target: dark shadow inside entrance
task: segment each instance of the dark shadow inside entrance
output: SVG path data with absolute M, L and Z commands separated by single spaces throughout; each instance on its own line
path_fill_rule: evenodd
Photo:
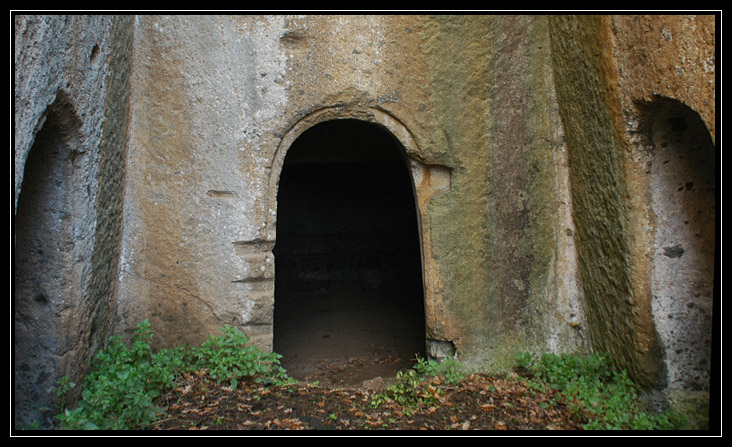
M 396 371 L 410 367 L 418 354 L 423 355 L 425 340 L 422 274 L 415 200 L 401 145 L 389 132 L 374 124 L 353 120 L 337 120 L 319 124 L 308 130 L 294 142 L 287 154 L 280 178 L 278 197 L 274 331 L 274 350 L 283 356 L 282 363 L 292 377 L 329 383 L 352 385 L 377 377 L 392 377 Z
M 75 131 L 53 110 L 36 136 L 25 163 L 22 187 L 18 198 L 14 238 L 15 243 L 13 276 L 14 332 L 14 391 L 17 426 L 38 422 L 45 428 L 50 417 L 43 412 L 54 405 L 52 395 L 48 391 L 56 384 L 59 365 L 68 349 L 59 329 L 65 309 L 74 306 L 76 288 L 72 282 L 74 275 L 74 238 L 73 223 L 76 216 L 71 190 L 74 185 L 74 169 L 70 154 L 74 148 L 69 137 Z

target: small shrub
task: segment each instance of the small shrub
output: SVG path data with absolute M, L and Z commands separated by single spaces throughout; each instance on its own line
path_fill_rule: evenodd
M 371 405 L 376 407 L 390 399 L 398 404 L 408 408 L 412 408 L 421 404 L 430 405 L 437 401 L 441 391 L 439 384 L 428 379 L 436 377 L 444 378 L 447 383 L 456 384 L 465 377 L 463 366 L 458 362 L 451 359 L 441 362 L 419 358 L 416 365 L 411 369 L 397 372 L 395 383 L 386 388 L 384 393 L 375 394 L 372 398 Z
M 390 399 L 402 406 L 409 407 L 417 406 L 421 402 L 431 399 L 432 396 L 425 395 L 424 391 L 421 386 L 421 381 L 415 369 L 410 369 L 403 371 L 399 371 L 396 376 L 396 381 L 392 385 L 388 386 L 384 393 L 375 394 L 372 398 L 372 406 L 376 407 Z
M 227 326 L 222 329 L 222 335 L 210 337 L 201 347 L 194 350 L 192 354 L 196 368 L 202 368 L 207 369 L 212 378 L 220 382 L 229 381 L 231 388 L 235 389 L 243 378 L 251 377 L 261 383 L 283 385 L 289 380 L 284 369 L 280 365 L 279 360 L 281 356 L 275 353 L 266 353 L 251 345 L 250 340 L 244 333 L 231 326 Z
M 105 429 L 112 430 L 138 428 L 145 428 L 151 424 L 163 410 L 152 403 L 163 391 L 173 386 L 182 358 L 182 351 L 169 351 L 163 354 L 153 354 L 150 346 L 153 336 L 147 319 L 137 326 L 133 342 L 129 348 L 122 341 L 120 336 L 112 337 L 106 349 L 98 353 L 93 362 L 91 372 L 86 376 L 79 406 L 72 410 L 66 409 L 57 416 L 63 429 Z
M 466 375 L 463 364 L 453 359 L 447 359 L 441 362 L 439 362 L 433 359 L 426 360 L 419 358 L 414 368 L 421 377 L 427 377 L 440 376 L 444 377 L 446 382 L 453 385 L 458 384 Z
M 585 356 L 546 354 L 538 358 L 526 353 L 517 356 L 515 365 L 522 372 L 528 372 L 532 377 L 533 388 L 540 388 L 540 384 L 544 383 L 559 391 L 564 397 L 566 402 L 577 411 L 585 411 L 591 419 L 585 426 L 586 429 L 613 429 L 636 430 L 658 429 L 663 430 L 683 428 L 683 418 L 671 412 L 649 415 L 640 409 L 637 402 L 637 388 L 625 371 L 616 370 L 608 356 L 596 354 Z
M 62 429 L 102 429 L 106 430 L 145 429 L 166 412 L 154 404 L 157 398 L 174 387 L 179 376 L 184 372 L 206 369 L 212 377 L 221 382 L 227 380 L 233 389 L 244 377 L 251 377 L 260 382 L 268 384 L 285 384 L 289 379 L 279 364 L 279 355 L 272 353 L 263 353 L 249 343 L 249 339 L 235 328 L 228 326 L 222 329 L 223 335 L 211 337 L 198 348 L 180 347 L 153 352 L 151 346 L 153 334 L 146 319 L 137 326 L 132 344 L 128 348 L 119 336 L 111 337 L 106 348 L 99 352 L 92 363 L 91 371 L 85 379 L 79 405 L 73 409 L 63 409 L 57 416 Z M 72 385 L 64 377 L 57 388 L 57 393 L 65 393 Z

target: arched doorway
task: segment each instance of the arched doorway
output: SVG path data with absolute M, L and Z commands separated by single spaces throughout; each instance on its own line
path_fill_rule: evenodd
M 52 389 L 61 375 L 65 356 L 69 350 L 69 335 L 65 326 L 69 311 L 79 299 L 79 285 L 76 279 L 79 262 L 74 248 L 80 238 L 74 231 L 79 209 L 75 209 L 73 190 L 81 185 L 76 183 L 74 158 L 78 153 L 75 137 L 77 128 L 75 120 L 60 100 L 48 113 L 42 127 L 37 134 L 25 162 L 22 186 L 18 197 L 14 225 L 13 283 L 14 337 L 14 358 L 16 423 L 40 422 L 42 427 L 46 427 L 47 413 L 53 406 Z
M 699 114 L 681 102 L 667 98 L 657 98 L 643 107 L 643 121 L 646 125 L 652 152 L 650 175 L 652 206 L 655 218 L 653 277 L 653 312 L 657 330 L 664 347 L 667 373 L 667 385 L 670 389 L 709 390 L 715 269 L 715 210 L 716 204 L 715 153 L 713 140 Z
M 282 363 L 295 378 L 356 383 L 378 376 L 393 375 L 397 370 L 409 367 L 416 355 L 424 352 L 424 304 L 420 248 L 415 197 L 403 150 L 399 142 L 383 126 L 352 119 L 339 119 L 320 123 L 307 130 L 294 141 L 287 153 L 282 168 L 277 198 L 275 298 L 274 321 L 274 350 L 283 356 Z

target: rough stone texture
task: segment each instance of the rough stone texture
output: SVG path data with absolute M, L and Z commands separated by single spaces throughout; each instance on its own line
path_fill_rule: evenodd
M 617 62 L 616 82 L 620 88 L 617 92 L 625 113 L 630 114 L 634 103 L 649 101 L 655 97 L 671 98 L 681 102 L 699 114 L 714 141 L 716 137 L 716 17 L 712 15 L 653 15 L 649 16 L 621 15 L 607 17 L 607 23 L 612 53 Z
M 507 368 L 519 351 L 580 350 L 583 342 L 581 333 L 584 317 L 578 291 L 572 279 L 576 277 L 572 235 L 573 226 L 569 217 L 570 203 L 567 186 L 561 179 L 567 179 L 565 155 L 553 91 L 547 23 L 543 17 L 442 17 L 426 22 L 423 47 L 430 63 L 432 112 L 444 136 L 452 178 L 450 190 L 434 197 L 428 210 L 431 225 L 432 251 L 439 265 L 441 283 L 438 295 L 451 319 L 443 325 L 433 325 L 431 329 L 444 331 L 443 339 L 455 341 L 461 358 L 473 360 L 490 369 Z
M 714 45 L 715 23 L 713 17 L 666 16 L 564 17 L 551 18 L 553 55 L 562 120 L 568 139 L 573 202 L 583 286 L 587 303 L 592 345 L 598 350 L 606 350 L 639 381 L 650 389 L 664 389 L 667 397 L 682 388 L 698 402 L 699 389 L 703 409 L 709 396 L 712 291 L 714 279 L 714 178 L 713 159 L 715 79 L 714 72 Z M 680 247 L 691 247 L 698 254 L 672 266 L 667 261 L 681 257 Z M 679 198 L 678 187 L 693 189 L 695 183 L 697 199 Z M 664 166 L 673 158 L 668 153 L 690 145 L 692 152 L 675 154 L 672 165 Z M 697 322 L 694 332 L 685 327 L 684 320 Z M 695 221 L 696 233 L 689 231 L 688 222 Z M 682 204 L 686 200 L 697 202 L 694 206 Z M 704 416 L 695 424 L 705 425 Z
M 715 274 L 715 235 L 716 159 L 719 152 L 714 149 L 716 137 L 716 17 L 710 16 L 674 16 L 621 16 L 608 18 L 613 53 L 617 62 L 618 95 L 624 120 L 624 134 L 632 159 L 628 171 L 628 179 L 635 196 L 635 226 L 637 276 L 633 283 L 647 287 L 641 292 L 650 296 L 653 319 L 664 353 L 663 364 L 664 376 L 658 385 L 666 387 L 665 392 L 672 406 L 694 415 L 692 422 L 704 428 L 709 404 L 712 341 L 713 297 Z
M 713 311 L 715 264 L 715 168 L 714 147 L 709 132 L 697 113 L 677 101 L 667 99 L 654 104 L 646 114 L 653 122 L 649 123 L 651 159 L 650 174 L 651 206 L 654 217 L 652 288 L 652 307 L 655 324 L 665 351 L 666 382 L 677 404 L 688 405 L 698 396 L 710 392 Z M 692 395 L 684 398 L 684 392 Z
M 385 125 L 403 144 L 412 165 L 422 226 L 428 339 L 453 343 L 460 358 L 505 369 L 518 351 L 573 350 L 582 346 L 582 312 L 575 278 L 568 191 L 567 176 L 549 65 L 548 28 L 544 18 L 416 17 L 226 17 L 140 17 L 137 27 L 133 86 L 132 119 L 120 301 L 120 328 L 131 330 L 142 316 L 150 317 L 161 344 L 184 341 L 198 342 L 224 323 L 243 327 L 262 346 L 271 347 L 271 315 L 252 313 L 271 306 L 273 294 L 276 194 L 279 170 L 290 143 L 308 127 L 328 119 L 355 118 Z
M 19 428 L 37 421 L 45 427 L 50 415 L 41 410 L 44 406 L 53 412 L 55 394 L 49 391 L 60 377 L 67 376 L 74 382 L 80 382 L 95 351 L 109 336 L 113 317 L 119 247 L 122 189 L 127 126 L 126 83 L 132 21 L 124 18 L 67 16 L 16 16 L 15 21 L 15 119 L 14 150 L 15 219 L 14 293 L 15 425 Z
M 580 268 L 588 311 L 588 322 L 592 344 L 599 351 L 609 352 L 618 361 L 628 366 L 635 377 L 654 375 L 654 371 L 642 371 L 635 354 L 641 344 L 652 344 L 653 340 L 644 342 L 635 327 L 630 274 L 629 243 L 629 195 L 623 169 L 624 156 L 612 107 L 617 100 L 608 93 L 608 84 L 611 80 L 604 48 L 602 17 L 553 17 L 551 21 L 552 31 L 553 59 L 563 125 L 567 136 L 572 192 Z
M 674 207 L 663 199 L 681 175 L 683 162 L 669 175 L 657 168 L 667 139 L 658 98 L 676 100 L 697 113 L 715 141 L 714 21 L 700 16 L 221 16 L 180 16 L 16 18 L 16 71 L 15 200 L 25 184 L 23 165 L 46 113 L 57 128 L 74 127 L 74 133 L 56 132 L 65 145 L 84 144 L 83 169 L 59 174 L 69 184 L 89 185 L 83 220 L 68 228 L 85 229 L 88 237 L 64 233 L 86 265 L 77 294 L 95 297 L 82 310 L 69 310 L 94 327 L 90 353 L 107 332 L 110 312 L 115 311 L 114 331 L 129 335 L 141 320 L 149 318 L 159 347 L 200 342 L 227 323 L 243 329 L 257 345 L 271 350 L 274 316 L 279 175 L 290 147 L 309 128 L 332 119 L 357 119 L 382 126 L 400 143 L 411 172 L 420 228 L 427 351 L 438 357 L 453 357 L 482 370 L 505 371 L 519 352 L 568 352 L 607 351 L 648 388 L 707 390 L 711 276 L 706 274 L 699 300 L 675 300 L 670 296 L 688 291 L 658 286 L 678 266 L 663 267 L 663 263 L 707 258 L 714 239 L 705 237 L 700 258 L 690 257 L 695 235 L 672 240 L 662 234 L 677 232 L 658 218 Z M 670 316 L 697 317 L 706 326 L 690 341 L 677 336 L 682 327 L 667 324 Z M 699 220 L 705 234 L 713 233 L 709 217 Z M 41 311 L 28 309 L 15 314 L 27 320 Z M 62 121 L 66 109 L 76 110 L 74 120 Z M 678 364 L 698 365 L 686 376 Z M 49 328 L 65 319 L 48 317 Z M 64 260 L 54 269 L 66 276 Z M 680 301 L 691 310 L 673 310 Z M 702 185 L 706 173 L 691 182 Z

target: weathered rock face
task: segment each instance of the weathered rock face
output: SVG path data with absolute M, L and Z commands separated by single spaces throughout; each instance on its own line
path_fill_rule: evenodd
M 581 330 L 583 315 L 576 278 L 565 154 L 553 94 L 547 21 L 539 18 L 413 17 L 207 17 L 142 17 L 137 24 L 132 92 L 132 117 L 120 301 L 120 327 L 129 329 L 144 316 L 150 317 L 162 344 L 180 341 L 199 342 L 224 322 L 241 326 L 262 346 L 271 347 L 274 257 L 277 188 L 281 165 L 292 142 L 305 130 L 323 121 L 350 118 L 382 125 L 399 140 L 411 165 L 421 224 L 428 339 L 453 344 L 461 357 L 489 367 L 507 367 L 519 350 L 575 350 L 584 345 Z
M 450 318 L 432 327 L 444 332 L 443 339 L 458 340 L 460 354 L 482 360 L 484 367 L 495 369 L 508 367 L 518 351 L 577 350 L 582 349 L 584 316 L 575 281 L 576 275 L 565 152 L 554 96 L 547 23 L 544 19 L 528 17 L 453 17 L 430 21 L 422 34 L 431 76 L 431 111 L 444 139 L 445 157 L 452 172 L 451 190 L 433 198 L 428 211 L 432 225 L 430 250 L 438 265 L 440 314 Z
M 91 266 L 77 277 L 110 292 L 106 308 L 115 310 L 114 331 L 129 334 L 142 319 L 149 318 L 159 346 L 199 343 L 226 323 L 240 327 L 260 346 L 271 350 L 276 303 L 275 276 L 291 265 L 277 257 L 280 179 L 291 149 L 307 131 L 332 120 L 357 120 L 374 126 L 394 140 L 400 160 L 411 175 L 408 194 L 415 206 L 424 302 L 424 335 L 427 352 L 437 357 L 456 356 L 472 367 L 496 371 L 508 368 L 518 352 L 562 352 L 607 351 L 651 388 L 675 383 L 707 390 L 710 293 L 691 300 L 673 298 L 687 290 L 659 285 L 678 267 L 660 261 L 683 260 L 713 272 L 710 236 L 700 246 L 691 232 L 679 242 L 667 235 L 685 222 L 662 226 L 663 213 L 675 214 L 663 193 L 687 175 L 677 156 L 672 174 L 656 171 L 665 162 L 666 122 L 654 94 L 681 102 L 699 114 L 714 140 L 714 21 L 701 17 L 495 16 L 204 16 L 97 18 L 102 39 L 88 45 L 91 31 L 70 41 L 87 59 L 28 54 L 16 45 L 16 79 L 16 195 L 19 225 L 28 176 L 34 139 L 45 142 L 42 115 L 48 107 L 49 131 L 65 148 L 83 140 L 91 180 L 57 161 L 48 167 L 75 191 L 91 191 L 84 214 L 91 221 L 67 226 L 53 241 L 66 242 Z M 679 327 L 666 325 L 680 301 L 703 325 L 691 341 L 678 338 Z M 34 42 L 32 22 L 52 28 L 65 20 L 16 18 L 16 41 Z M 325 158 L 332 161 L 370 153 L 361 143 L 339 144 Z M 81 320 L 98 328 L 94 340 L 108 333 L 110 312 L 87 312 Z M 362 169 L 357 176 L 390 201 L 404 192 L 385 193 L 377 186 L 385 171 Z M 40 314 L 43 301 L 24 298 L 15 315 L 24 320 Z M 329 233 L 347 232 L 323 206 L 309 223 L 325 222 Z M 700 189 L 710 175 L 702 155 L 690 182 Z M 88 53 L 97 64 L 60 76 L 52 67 L 88 61 Z M 713 204 L 695 228 L 713 235 Z M 17 340 L 21 346 L 60 338 L 37 331 L 36 341 Z M 678 363 L 704 365 L 691 376 L 679 372 Z M 40 215 L 71 207 L 58 198 Z M 53 261 L 60 276 L 67 278 L 68 261 Z M 37 195 L 50 198 L 59 191 L 41 184 Z M 61 117 L 69 104 L 77 112 L 70 125 Z M 44 329 L 62 325 L 63 318 L 48 317 Z M 40 269 L 35 259 L 21 260 L 31 273 Z M 710 289 L 714 273 L 704 273 L 702 290 Z M 95 89 L 84 83 L 95 76 L 106 82 Z M 698 192 L 713 203 L 713 184 Z M 89 246 L 82 251 L 81 228 L 88 232 Z M 300 192 L 318 193 L 317 185 L 302 185 Z M 69 93 L 50 109 L 58 90 Z M 100 130 L 86 129 L 86 123 L 104 123 Z M 287 204 L 304 200 L 296 195 L 284 199 Z M 696 141 L 696 129 L 682 138 Z M 75 36 L 73 31 L 59 29 L 56 34 Z M 304 214 L 317 211 L 288 205 Z M 75 135 L 63 127 L 80 127 Z
M 559 103 L 567 139 L 575 223 L 577 227 L 578 251 L 592 345 L 598 350 L 608 351 L 630 371 L 635 379 L 651 387 L 665 387 L 679 406 L 698 405 L 705 414 L 708 404 L 714 273 L 715 177 L 714 126 L 714 17 L 660 16 L 585 17 L 553 17 L 550 21 Z
M 40 410 L 45 407 L 54 412 L 53 393 L 49 391 L 63 375 L 78 383 L 88 368 L 90 356 L 109 337 L 114 314 L 122 204 L 122 185 L 127 128 L 127 79 L 132 31 L 132 18 L 43 16 L 19 17 L 15 17 L 15 166 L 14 313 L 14 387 L 16 428 L 38 422 L 45 426 L 50 415 Z

